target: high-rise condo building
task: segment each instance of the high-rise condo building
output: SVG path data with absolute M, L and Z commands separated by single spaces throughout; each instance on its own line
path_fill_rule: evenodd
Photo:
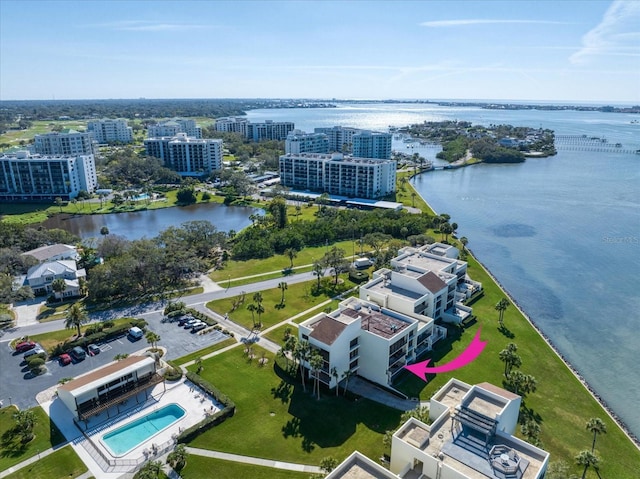
M 182 118 L 173 118 L 173 119 L 153 125 L 148 126 L 148 138 L 169 137 L 173 137 L 180 133 L 184 133 L 189 137 L 198 139 L 202 139 L 202 129 L 198 126 L 194 120 Z
M 289 133 L 285 141 L 285 154 L 316 153 L 329 153 L 329 141 L 326 135 L 322 133 L 306 133 L 300 130 L 295 130 Z
M 101 119 L 88 122 L 87 129 L 88 132 L 92 133 L 96 141 L 101 144 L 108 143 L 129 143 L 133 141 L 133 135 L 132 128 L 129 127 L 126 119 Z
M 179 133 L 173 137 L 152 138 L 144 140 L 147 155 L 162 159 L 166 167 L 171 168 L 183 176 L 198 176 L 208 174 L 222 168 L 223 141 L 219 139 L 198 139 L 189 137 L 184 133 Z
M 73 156 L 80 155 L 90 155 L 94 154 L 94 141 L 91 133 L 87 132 L 80 132 L 70 129 L 66 129 L 59 132 L 54 132 L 35 136 L 33 149 L 35 153 L 43 155 L 69 155 Z

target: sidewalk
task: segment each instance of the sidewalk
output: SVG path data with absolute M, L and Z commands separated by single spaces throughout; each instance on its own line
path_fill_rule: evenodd
M 298 464 L 258 458 L 201 449 L 188 447 L 186 449 L 188 453 L 196 455 L 230 461 L 243 463 L 285 470 L 312 473 L 322 473 L 323 471 L 317 466 Z

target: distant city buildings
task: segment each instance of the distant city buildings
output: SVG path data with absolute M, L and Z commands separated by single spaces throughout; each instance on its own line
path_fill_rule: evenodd
M 189 137 L 184 133 L 179 133 L 173 137 L 148 138 L 144 142 L 147 155 L 159 158 L 163 161 L 165 166 L 174 170 L 183 176 L 196 176 L 207 175 L 222 168 L 223 142 L 219 139 L 200 139 Z
M 239 133 L 249 140 L 259 142 L 259 141 L 274 140 L 282 141 L 286 139 L 287 135 L 295 129 L 294 122 L 276 122 L 269 120 L 259 123 L 253 123 L 243 118 L 221 118 L 216 120 L 215 127 L 216 131 L 223 132 L 228 132 Z
M 95 141 L 101 144 L 112 143 L 131 143 L 133 140 L 133 133 L 132 128 L 128 126 L 127 120 L 123 119 L 101 119 L 99 120 L 93 120 L 88 122 L 87 131 L 93 134 Z
M 54 132 L 35 136 L 34 141 L 33 152 L 42 155 L 69 155 L 73 156 L 82 155 L 92 155 L 95 153 L 94 146 L 94 139 L 91 133 L 87 132 L 80 132 L 70 129 L 66 129 L 59 132 Z
M 46 155 L 32 155 L 25 151 L 21 151 L 14 154 L 0 156 L 0 201 L 25 200 L 52 200 L 58 197 L 67 200 L 75 198 L 81 190 L 91 193 L 97 188 L 97 178 L 95 164 L 93 155 L 62 156 Z
M 339 153 L 323 154 L 299 153 L 301 154 L 286 154 L 279 157 L 279 169 L 282 185 L 289 188 L 313 191 L 335 195 L 372 199 L 383 197 L 395 191 L 396 181 L 396 161 L 386 160 L 349 157 Z
M 184 133 L 189 137 L 198 139 L 202 139 L 202 129 L 198 126 L 194 120 L 182 118 L 173 118 L 173 119 L 153 125 L 148 126 L 148 138 L 171 137 L 177 136 L 180 133 Z

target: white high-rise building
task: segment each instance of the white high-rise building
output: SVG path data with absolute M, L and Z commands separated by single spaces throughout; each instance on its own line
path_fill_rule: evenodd
M 129 127 L 126 119 L 101 119 L 88 122 L 87 130 L 92 133 L 96 141 L 101 144 L 106 143 L 131 143 L 133 140 L 133 132 L 131 127 Z
M 162 122 L 155 125 L 150 125 L 148 128 L 148 138 L 171 137 L 178 135 L 180 133 L 184 133 L 189 137 L 200 139 L 202 138 L 202 129 L 192 119 L 178 118 L 173 118 L 173 119 Z
M 200 139 L 188 137 L 185 133 L 179 133 L 173 137 L 150 138 L 144 141 L 147 155 L 162 159 L 166 167 L 170 168 L 184 176 L 198 176 L 208 174 L 214 171 L 222 169 L 223 142 L 219 139 Z
M 318 192 L 350 197 L 374 199 L 383 197 L 395 191 L 396 181 L 396 161 L 388 160 L 348 157 L 339 153 L 327 154 L 322 154 L 300 153 L 302 154 L 286 154 L 279 157 L 279 170 L 282 185 L 289 188 L 314 191 Z
M 354 135 L 360 132 L 358 129 L 349 127 L 336 126 L 332 127 L 315 128 L 314 132 L 319 133 L 323 133 L 328 136 L 329 144 L 329 152 L 338 152 L 346 154 L 350 154 L 352 152 L 353 140 Z
M 245 137 L 246 137 L 247 133 L 247 126 L 248 120 L 245 118 L 237 118 L 226 117 L 222 118 L 216 119 L 215 126 L 215 130 L 219 132 L 238 133 Z
M 392 136 L 390 133 L 370 132 L 372 131 L 362 130 L 352 136 L 352 153 L 354 157 L 366 158 L 391 159 Z
M 271 120 L 267 120 L 262 123 L 247 123 L 246 137 L 251 140 L 256 142 L 268 140 L 285 140 L 288 134 L 294 130 L 295 126 L 293 122 L 274 122 Z
M 0 156 L 0 201 L 39 200 L 54 199 L 58 197 L 66 200 L 75 198 L 81 190 L 91 193 L 97 188 L 97 177 L 94 159 L 93 155 L 61 156 L 32 155 L 25 151 L 21 151 L 15 154 Z
M 313 153 L 329 153 L 329 142 L 327 136 L 322 133 L 306 133 L 300 130 L 293 130 L 287 137 L 285 141 L 285 153 L 288 154 Z
M 88 132 L 80 132 L 70 129 L 66 129 L 59 132 L 54 132 L 35 136 L 33 149 L 35 153 L 43 155 L 69 155 L 73 156 L 82 155 L 90 155 L 94 154 L 94 140 L 92 134 Z

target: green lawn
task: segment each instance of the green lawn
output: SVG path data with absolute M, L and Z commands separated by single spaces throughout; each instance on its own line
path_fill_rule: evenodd
M 274 362 L 273 354 L 266 352 L 268 363 L 261 367 L 256 359 L 249 363 L 242 349 L 237 348 L 204 361 L 202 376 L 230 397 L 237 406 L 235 416 L 202 434 L 189 444 L 194 447 L 297 463 L 318 465 L 323 458 L 331 455 L 341 461 L 356 449 L 372 458 L 378 458 L 383 451 L 382 438 L 385 431 L 399 425 L 400 412 L 365 399 L 355 401 L 336 396 L 332 391 L 323 392 L 319 401 L 308 392 L 304 392 L 300 383 L 292 383 Z M 258 358 L 262 356 L 262 349 L 254 345 L 254 352 Z
M 624 436 L 622 432 L 558 357 L 512 304 L 506 311 L 504 321 L 512 337 L 508 337 L 498 329 L 498 313 L 493 307 L 504 295 L 473 257 L 469 257 L 469 274 L 475 280 L 482 282 L 485 292 L 484 296 L 473 304 L 474 313 L 478 319 L 477 323 L 471 326 L 461 335 L 454 333 L 435 350 L 432 356 L 436 364 L 442 364 L 460 354 L 469 343 L 478 328 L 482 327 L 481 338 L 487 341 L 487 345 L 478 360 L 459 370 L 429 378 L 429 383 L 425 383 L 407 372 L 398 381 L 397 387 L 409 395 L 427 399 L 452 377 L 473 384 L 486 381 L 502 387 L 504 364 L 499 360 L 498 353 L 510 342 L 517 344 L 522 363 L 520 370 L 535 377 L 538 383 L 537 391 L 526 398 L 526 407 L 539 416 L 542 431 L 540 438 L 544 449 L 550 452 L 552 461 L 562 460 L 573 465 L 575 455 L 581 450 L 590 448 L 593 436 L 585 428 L 586 422 L 593 417 L 599 417 L 606 423 L 608 433 L 598 438 L 596 452 L 603 460 L 600 470 L 602 477 L 635 478 L 640 468 L 640 451 Z M 574 473 L 581 474 L 581 469 L 575 466 Z M 595 478 L 596 474 L 592 471 L 586 476 Z M 518 427 L 517 435 L 522 438 Z
M 285 306 L 280 308 L 281 290 L 277 288 L 262 291 L 264 312 L 261 316 L 261 321 L 264 329 L 274 325 L 294 315 L 328 299 L 325 295 L 314 296 L 311 292 L 312 282 L 290 284 L 285 292 Z M 252 313 L 247 309 L 248 305 L 254 303 L 252 294 L 247 294 L 243 303 L 235 311 L 231 311 L 233 307 L 233 301 L 238 299 L 238 296 L 212 301 L 205 306 L 221 315 L 228 313 L 231 320 L 249 329 L 253 326 Z M 254 319 L 258 320 L 257 313 Z
M 179 366 L 200 357 L 204 356 L 213 352 L 224 348 L 233 344 L 237 343 L 234 338 L 228 338 L 220 342 L 197 351 L 181 357 L 177 359 L 173 362 Z
M 51 454 L 5 477 L 8 479 L 23 479 L 46 478 L 50 479 L 67 478 L 75 478 L 89 470 L 71 446 L 66 446 Z
M 249 260 L 245 261 L 236 261 L 232 260 L 228 261 L 222 269 L 219 269 L 210 274 L 211 279 L 217 282 L 223 287 L 229 279 L 238 278 L 264 273 L 279 272 L 290 266 L 290 259 L 284 255 L 275 255 L 269 258 Z M 311 264 L 321 259 L 325 254 L 327 250 L 327 246 L 321 246 L 317 247 L 308 247 L 299 252 L 293 263 L 294 267 Z M 353 248 L 353 244 L 350 240 L 333 243 L 331 247 L 335 246 L 344 250 L 347 256 L 351 256 Z M 293 272 L 301 272 L 298 269 Z M 260 278 L 257 281 L 264 279 Z
M 48 133 L 52 131 L 53 126 L 59 125 L 66 129 L 68 128 L 80 131 L 86 130 L 87 122 L 78 120 L 66 120 L 62 121 L 58 120 L 54 121 L 44 121 L 38 120 L 32 122 L 32 126 L 28 129 L 24 130 L 9 130 L 0 136 L 0 144 L 8 143 L 13 147 L 20 146 L 20 141 L 28 142 L 33 139 L 35 135 Z
M 240 478 L 263 479 L 309 479 L 310 473 L 296 472 L 222 460 L 193 455 L 188 455 L 186 467 L 179 472 L 183 479 L 200 479 L 204 477 L 215 477 L 215 479 L 236 479 Z
M 334 299 L 329 303 L 321 308 L 315 309 L 306 314 L 302 315 L 294 320 L 295 323 L 299 324 L 308 319 L 323 311 L 329 312 L 338 309 L 338 305 L 343 300 Z
M 0 409 L 0 471 L 3 471 L 14 465 L 19 463 L 41 452 L 64 442 L 65 440 L 62 434 L 40 406 L 32 409 L 36 417 L 36 424 L 34 430 L 35 438 L 25 445 L 21 444 L 20 440 L 12 433 L 15 422 L 12 417 L 18 410 L 13 406 L 9 406 Z M 61 476 L 32 476 L 35 477 L 63 477 Z
M 298 328 L 289 324 L 284 324 L 264 335 L 266 338 L 281 346 L 284 346 L 285 340 L 285 332 L 287 328 L 290 330 L 290 334 L 298 338 Z

